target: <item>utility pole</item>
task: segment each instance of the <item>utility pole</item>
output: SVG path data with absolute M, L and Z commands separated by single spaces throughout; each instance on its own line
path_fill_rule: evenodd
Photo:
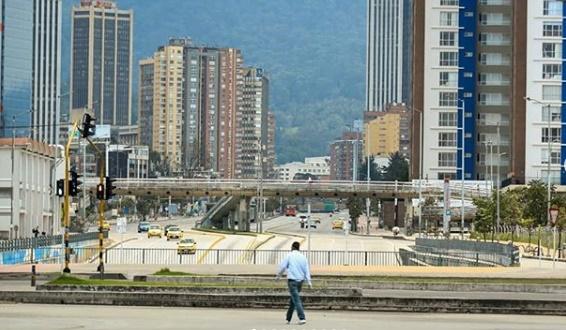
M 366 127 L 366 137 L 367 143 L 366 148 L 367 160 L 366 158 L 367 164 L 367 188 L 368 194 L 369 194 L 370 188 L 370 179 L 371 181 L 370 174 L 370 127 L 369 123 L 367 123 Z M 370 214 L 370 205 L 371 201 L 369 196 L 366 199 L 366 206 L 367 222 L 367 226 L 366 230 L 368 237 L 370 234 L 370 227 L 371 223 Z

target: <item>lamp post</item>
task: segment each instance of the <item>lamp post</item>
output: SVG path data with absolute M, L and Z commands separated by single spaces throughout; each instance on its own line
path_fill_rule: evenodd
M 461 139 L 461 180 L 461 239 L 464 239 L 465 213 L 464 198 L 465 189 L 464 191 L 465 179 L 465 102 L 463 99 L 459 99 L 462 103 L 461 129 L 462 134 Z
M 369 121 L 366 126 L 366 141 L 367 139 L 366 148 L 366 153 L 367 159 L 366 157 L 367 167 L 367 190 L 369 194 L 370 186 L 370 128 Z M 366 232 L 369 237 L 370 234 L 370 226 L 371 222 L 370 217 L 370 204 L 371 202 L 369 196 L 366 199 L 366 207 L 367 221 L 367 225 Z
M 550 216 L 552 223 L 548 223 L 553 226 L 553 270 L 555 269 L 556 257 L 556 223 L 559 211 L 559 209 L 555 207 L 549 209 Z
M 547 130 L 548 128 L 547 137 L 547 152 L 548 156 L 547 163 L 547 223 L 550 224 L 551 218 L 550 212 L 551 208 L 551 116 L 551 104 L 542 102 L 536 99 L 529 97 L 523 97 L 527 101 L 531 101 L 535 103 L 539 104 L 547 108 L 548 113 Z M 539 250 L 539 258 L 540 256 L 540 248 Z

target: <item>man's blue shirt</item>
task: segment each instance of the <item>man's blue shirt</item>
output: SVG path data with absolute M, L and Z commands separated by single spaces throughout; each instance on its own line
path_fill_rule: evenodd
M 285 258 L 280 264 L 279 268 L 278 275 L 282 275 L 287 270 L 287 278 L 291 280 L 302 281 L 306 280 L 309 285 L 311 284 L 311 277 L 308 262 L 305 256 L 297 250 L 293 250 L 292 252 L 288 254 Z

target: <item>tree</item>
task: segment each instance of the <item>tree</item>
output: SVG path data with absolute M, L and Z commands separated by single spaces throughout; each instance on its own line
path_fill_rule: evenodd
M 137 212 L 144 218 L 148 215 L 150 214 L 151 210 L 155 210 L 159 205 L 159 204 L 155 198 L 147 197 L 141 197 L 137 199 L 136 208 L 137 206 Z
M 384 172 L 384 181 L 409 181 L 409 165 L 407 159 L 403 155 L 397 152 L 389 156 L 389 164 L 385 167 Z
M 487 238 L 487 234 L 493 230 L 493 221 L 495 213 L 495 206 L 492 198 L 484 197 L 478 197 L 473 199 L 473 202 L 476 207 L 476 215 L 474 221 L 474 230 L 482 235 L 484 242 Z
M 542 226 L 546 225 L 547 219 L 547 185 L 543 182 L 539 180 L 534 180 L 529 183 L 528 187 L 522 190 L 521 198 L 521 202 L 524 207 L 524 215 L 529 218 L 533 219 L 533 226 Z
M 170 167 L 167 159 L 162 159 L 161 154 L 155 151 L 151 151 L 149 157 L 150 177 L 167 176 L 171 175 L 170 174 Z
M 511 240 L 513 243 L 514 237 L 515 227 L 522 222 L 524 210 L 521 201 L 521 193 L 516 191 L 507 191 L 500 193 L 500 217 L 503 224 L 511 226 L 513 228 L 511 232 Z
M 370 165 L 370 181 L 383 181 L 383 169 L 379 168 L 379 166 L 374 162 L 375 157 L 370 155 L 369 159 Z M 358 169 L 358 174 L 359 172 L 358 179 L 360 181 L 367 181 L 367 174 L 368 158 L 366 157 L 360 165 Z
M 357 222 L 359 217 L 363 214 L 364 210 L 364 204 L 362 199 L 360 198 L 354 197 L 350 197 L 347 202 L 346 205 L 349 211 L 350 217 L 352 221 L 352 225 L 351 230 L 353 231 L 357 231 Z

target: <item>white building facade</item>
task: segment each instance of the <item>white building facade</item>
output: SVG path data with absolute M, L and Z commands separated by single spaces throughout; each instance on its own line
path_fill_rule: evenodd
M 48 236 L 60 233 L 61 227 L 59 198 L 55 196 L 54 186 L 57 178 L 63 175 L 61 168 L 63 164 L 60 157 L 56 160 L 58 149 L 26 138 L 16 138 L 14 142 L 14 148 L 12 148 L 12 139 L 0 139 L 0 159 L 6 160 L 0 163 L 0 239 L 13 239 L 33 236 L 32 229 L 38 228 L 39 232 L 45 232 Z
M 407 102 L 410 92 L 410 60 L 411 16 L 412 0 L 367 0 L 367 18 L 366 83 L 366 111 L 385 111 L 386 104 Z
M 548 169 L 550 160 L 550 181 L 555 184 L 566 184 L 566 173 L 561 165 L 565 163 L 566 145 L 565 129 L 563 120 L 566 109 L 566 96 L 565 87 L 566 73 L 564 65 L 565 53 L 563 48 L 565 9 L 562 1 L 553 0 L 528 1 L 527 70 L 527 96 L 532 99 L 527 102 L 526 125 L 526 180 L 540 179 L 546 182 L 548 177 Z
M 305 158 L 305 162 L 293 162 L 282 165 L 276 167 L 276 171 L 278 175 L 278 180 L 288 181 L 292 181 L 297 174 L 311 174 L 321 179 L 328 179 L 330 175 L 330 157 L 325 156 L 323 157 L 313 157 Z

